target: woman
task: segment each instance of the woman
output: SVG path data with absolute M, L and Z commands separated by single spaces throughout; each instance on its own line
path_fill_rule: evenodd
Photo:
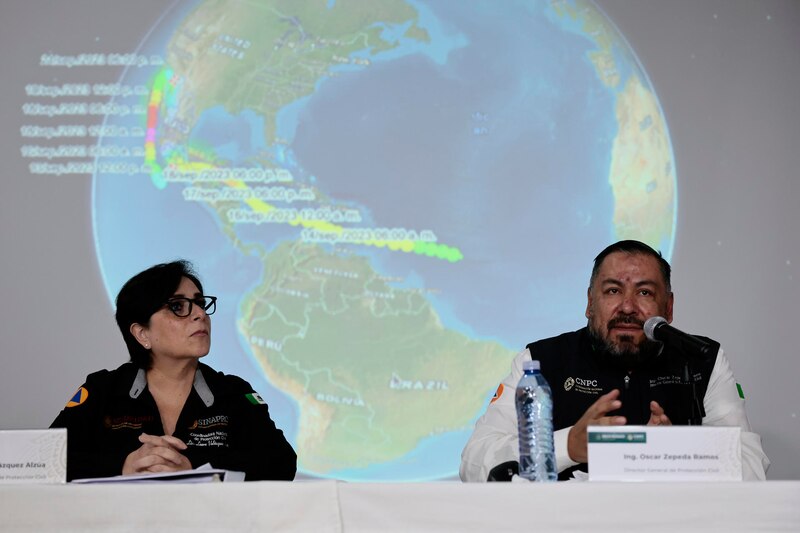
M 210 350 L 211 316 L 216 309 L 216 297 L 204 295 L 202 286 L 188 262 L 178 261 L 151 267 L 130 279 L 122 288 L 117 298 L 116 319 L 132 360 L 113 371 L 104 370 L 91 374 L 51 425 L 68 429 L 67 479 L 188 470 L 209 463 L 216 468 L 246 472 L 245 480 L 292 480 L 296 472 L 296 454 L 270 418 L 267 405 L 247 382 L 238 377 L 217 372 L 198 361 Z

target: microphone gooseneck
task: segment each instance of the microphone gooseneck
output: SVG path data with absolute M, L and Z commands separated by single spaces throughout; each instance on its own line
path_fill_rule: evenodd
M 686 354 L 694 357 L 707 358 L 712 355 L 712 345 L 708 342 L 702 339 L 686 333 L 675 328 L 668 323 L 665 318 L 658 316 L 654 316 L 647 319 L 644 324 L 643 329 L 646 337 L 651 340 L 661 342 Z
M 691 397 L 691 413 L 687 421 L 688 425 L 701 425 L 706 413 L 701 399 L 698 394 L 696 383 L 693 377 L 690 359 L 695 358 L 707 361 L 713 356 L 712 344 L 702 339 L 683 332 L 669 325 L 665 318 L 658 316 L 653 316 L 646 320 L 643 327 L 645 336 L 652 341 L 662 342 L 667 345 L 684 354 L 683 383 L 689 388 Z

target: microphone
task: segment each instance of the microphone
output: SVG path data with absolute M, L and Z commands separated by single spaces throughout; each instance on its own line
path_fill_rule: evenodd
M 664 317 L 654 316 L 646 320 L 643 327 L 646 337 L 653 341 L 658 341 L 691 355 L 707 358 L 713 355 L 711 344 L 699 338 L 681 331 L 669 325 Z

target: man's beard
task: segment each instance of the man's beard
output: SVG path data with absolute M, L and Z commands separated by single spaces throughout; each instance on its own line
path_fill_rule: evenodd
M 662 343 L 645 338 L 637 345 L 634 341 L 632 335 L 620 335 L 617 342 L 610 340 L 610 335 L 606 338 L 594 327 L 590 320 L 588 327 L 593 346 L 599 349 L 602 357 L 615 366 L 628 370 L 637 369 L 653 361 L 660 353 L 663 347 Z M 643 327 L 643 322 L 632 316 L 619 316 L 610 320 L 606 327 L 606 331 L 610 331 L 619 324 L 632 324 Z

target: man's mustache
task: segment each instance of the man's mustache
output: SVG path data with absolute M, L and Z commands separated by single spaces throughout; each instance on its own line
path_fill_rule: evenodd
M 644 321 L 640 320 L 633 316 L 624 315 L 626 316 L 622 316 L 616 317 L 610 320 L 607 325 L 607 329 L 609 330 L 619 325 L 636 325 L 640 327 L 644 327 Z

